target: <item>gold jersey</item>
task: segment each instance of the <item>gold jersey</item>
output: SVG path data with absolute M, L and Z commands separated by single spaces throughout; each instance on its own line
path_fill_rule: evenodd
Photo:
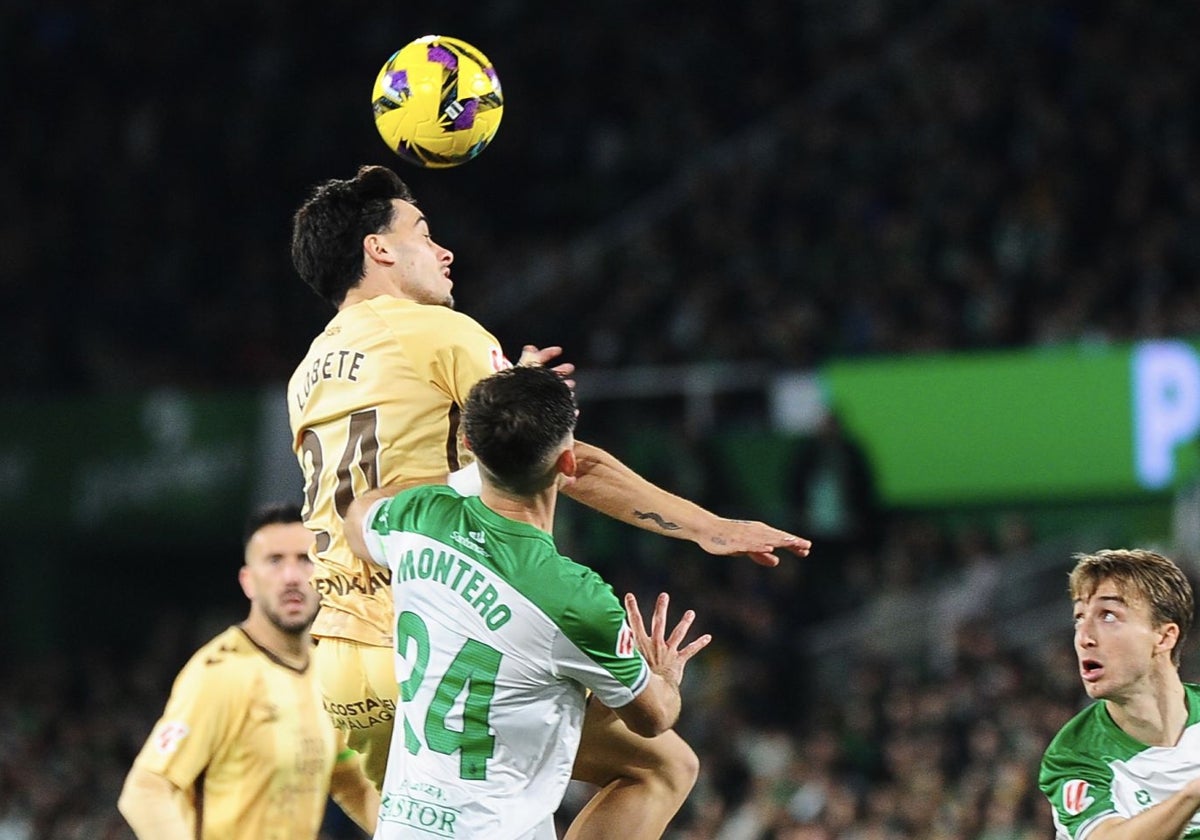
M 332 771 L 341 742 L 323 705 L 313 667 L 298 672 L 255 644 L 239 627 L 231 627 L 199 650 L 180 671 L 160 720 L 136 759 L 134 765 L 166 778 L 184 793 L 198 811 L 200 840 L 293 840 L 317 837 L 327 802 Z
M 479 380 L 510 365 L 495 338 L 470 317 L 443 306 L 422 304 L 390 296 L 381 296 L 342 308 L 315 340 L 288 383 L 288 407 L 294 447 L 305 480 L 305 523 L 315 532 L 313 585 L 321 595 L 321 609 L 312 630 L 314 636 L 344 638 L 365 644 L 392 647 L 393 634 L 390 571 L 352 555 L 343 533 L 343 518 L 352 499 L 370 489 L 407 480 L 438 479 L 471 462 L 458 434 L 459 414 L 471 387 Z

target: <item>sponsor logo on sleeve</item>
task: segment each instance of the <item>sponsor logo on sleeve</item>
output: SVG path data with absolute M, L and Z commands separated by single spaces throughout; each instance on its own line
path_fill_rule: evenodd
M 164 755 L 171 755 L 178 749 L 179 745 L 190 731 L 189 727 L 184 723 L 176 721 L 169 721 L 162 725 L 155 737 L 155 745 L 158 752 Z
M 1095 798 L 1088 794 L 1089 785 L 1085 780 L 1075 779 L 1065 783 L 1062 793 L 1063 808 L 1068 814 L 1074 816 L 1080 814 L 1093 804 Z
M 623 658 L 633 658 L 635 650 L 635 644 L 633 632 L 627 623 L 623 622 L 621 629 L 618 636 L 616 648 L 616 656 Z

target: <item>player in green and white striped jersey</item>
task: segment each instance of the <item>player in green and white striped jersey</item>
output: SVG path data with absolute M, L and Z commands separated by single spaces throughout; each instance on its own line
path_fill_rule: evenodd
M 1190 583 L 1175 562 L 1145 550 L 1109 550 L 1079 555 L 1068 586 L 1074 603 L 1075 647 L 1085 691 L 1097 701 L 1078 714 L 1056 735 L 1044 754 L 1038 784 L 1050 801 L 1059 840 L 1200 840 L 1200 686 L 1182 682 L 1179 672 L 1180 650 L 1194 616 L 1194 597 Z
M 568 784 L 579 742 L 588 688 L 636 734 L 650 738 L 674 726 L 680 707 L 679 684 L 686 662 L 711 640 L 706 635 L 679 649 L 694 617 L 690 610 L 668 638 L 664 638 L 667 598 L 660 595 L 648 635 L 631 595 L 625 609 L 598 574 L 561 556 L 550 536 L 558 487 L 574 473 L 573 431 L 576 411 L 571 391 L 552 370 L 520 366 L 484 379 L 472 389 L 462 417 L 466 440 L 477 456 L 483 485 L 480 497 L 464 497 L 442 484 L 416 487 L 386 499 L 387 490 L 365 495 L 350 507 L 346 532 L 355 553 L 391 567 L 397 620 L 396 651 L 402 715 L 389 754 L 376 839 L 419 837 L 554 840 L 553 816 Z

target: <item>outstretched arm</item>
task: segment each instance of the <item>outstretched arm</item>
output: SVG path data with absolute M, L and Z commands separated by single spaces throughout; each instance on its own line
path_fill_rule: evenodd
M 1115 817 L 1099 823 L 1088 836 L 1095 840 L 1165 840 L 1173 840 L 1180 837 L 1193 817 L 1200 809 L 1200 777 L 1191 780 L 1176 794 L 1129 819 Z
M 577 440 L 575 450 L 578 469 L 575 480 L 563 488 L 563 492 L 577 501 L 618 520 L 658 534 L 693 541 L 708 553 L 716 555 L 745 555 L 761 565 L 774 566 L 780 562 L 775 550 L 784 549 L 800 557 L 807 556 L 812 542 L 757 521 L 726 519 L 660 488 L 643 478 L 605 450 Z

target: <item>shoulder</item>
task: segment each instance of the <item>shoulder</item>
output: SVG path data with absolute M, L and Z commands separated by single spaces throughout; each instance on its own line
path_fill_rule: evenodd
M 595 571 L 559 554 L 548 544 L 539 552 L 530 551 L 536 557 L 536 561 L 527 565 L 524 573 L 512 581 L 526 598 L 532 602 L 552 621 L 565 631 L 590 626 L 609 629 L 624 619 L 624 611 L 611 586 Z
M 1100 716 L 1104 714 L 1103 702 L 1093 702 L 1073 716 L 1058 732 L 1050 742 L 1045 751 L 1046 755 L 1063 750 L 1074 749 L 1103 738 Z
M 1059 730 L 1044 751 L 1040 771 L 1040 782 L 1044 787 L 1055 778 L 1073 774 L 1078 775 L 1087 767 L 1108 775 L 1108 765 L 1103 756 L 1110 756 L 1120 749 L 1111 732 L 1112 724 L 1108 722 L 1103 702 L 1094 702 L 1079 712 Z
M 375 509 L 366 527 L 383 537 L 398 531 L 417 531 L 423 533 L 438 530 L 444 522 L 451 520 L 457 521 L 461 514 L 465 499 L 447 485 L 441 483 L 420 485 L 401 492 L 386 500 Z
M 447 485 L 438 483 L 421 485 L 402 491 L 386 501 L 378 510 L 375 523 L 397 524 L 410 516 L 433 510 L 458 510 L 466 499 Z
M 451 335 L 462 334 L 480 334 L 492 337 L 477 321 L 465 314 L 445 306 L 418 303 L 400 298 L 381 296 L 356 305 L 347 310 L 362 310 L 355 316 L 362 319 L 375 318 L 393 328 L 399 328 L 406 332 L 429 333 L 439 333 L 449 330 Z M 439 335 L 440 340 L 445 340 L 447 336 Z
M 230 627 L 197 650 L 181 670 L 176 679 L 173 692 L 210 693 L 217 697 L 228 697 L 253 673 L 256 653 L 242 632 L 236 627 Z

